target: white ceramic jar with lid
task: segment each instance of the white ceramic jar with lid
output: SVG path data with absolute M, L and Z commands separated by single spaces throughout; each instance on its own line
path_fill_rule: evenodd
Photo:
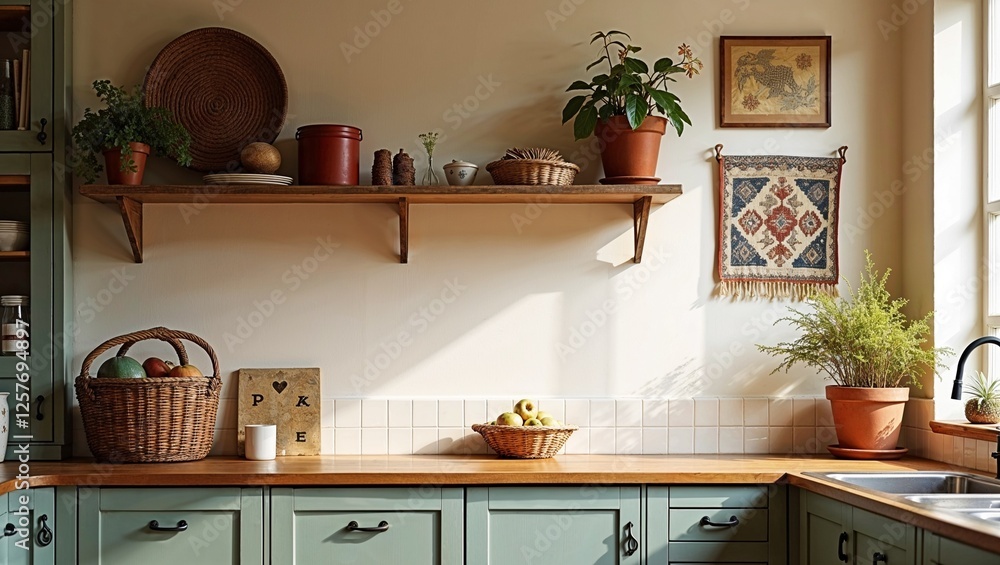
M 468 186 L 474 184 L 479 167 L 473 163 L 462 161 L 453 160 L 452 162 L 443 166 L 448 184 L 455 186 Z
M 0 298 L 0 307 L 2 311 L 0 318 L 0 354 L 7 356 L 12 356 L 22 352 L 27 354 L 29 349 L 29 342 L 28 335 L 30 331 L 29 297 L 20 295 L 5 295 Z

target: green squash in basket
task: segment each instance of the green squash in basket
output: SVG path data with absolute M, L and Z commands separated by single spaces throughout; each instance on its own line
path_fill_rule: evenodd
M 100 367 L 97 374 L 97 378 L 146 378 L 147 376 L 141 364 L 136 360 L 127 356 L 116 356 L 105 361 Z

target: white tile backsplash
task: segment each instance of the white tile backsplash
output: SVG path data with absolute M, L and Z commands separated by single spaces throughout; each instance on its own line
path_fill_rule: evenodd
M 694 401 L 691 399 L 670 399 L 668 409 L 668 425 L 671 427 L 693 427 L 694 423 Z
M 640 398 L 539 399 L 539 408 L 578 428 L 562 451 L 575 454 L 707 454 L 826 453 L 826 445 L 837 443 L 826 399 L 815 397 L 764 398 L 703 397 L 695 398 Z M 481 437 L 470 429 L 472 424 L 486 422 L 513 408 L 513 400 L 502 398 L 431 399 L 325 398 L 321 409 L 322 454 L 473 454 L 489 452 Z M 988 442 L 950 443 L 924 429 L 908 426 L 901 437 L 914 454 L 945 459 L 979 468 L 995 463 L 988 456 Z M 212 453 L 235 454 L 235 430 L 221 424 Z M 228 418 L 236 401 L 225 401 L 220 408 L 220 424 Z
M 438 403 L 438 420 L 437 425 L 441 427 L 464 427 L 464 400 L 440 400 Z
M 408 429 L 413 427 L 412 416 L 412 400 L 404 400 L 390 399 L 388 402 L 388 426 L 391 428 L 404 428 Z
M 363 399 L 361 409 L 361 422 L 363 428 L 383 428 L 388 426 L 388 415 L 387 400 L 371 399 Z
M 638 427 L 642 426 L 642 400 L 638 399 L 618 399 L 615 404 L 616 416 L 616 427 L 621 428 Z

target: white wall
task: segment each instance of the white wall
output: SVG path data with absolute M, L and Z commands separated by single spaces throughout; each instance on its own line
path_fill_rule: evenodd
M 94 103 L 88 83 L 104 76 L 120 84 L 138 84 L 155 54 L 174 37 L 197 27 L 221 25 L 249 34 L 269 49 L 283 68 L 289 87 L 289 119 L 276 145 L 285 153 L 284 173 L 294 175 L 295 127 L 310 123 L 351 123 L 364 129 L 361 171 L 367 171 L 374 149 L 404 147 L 417 155 L 416 134 L 441 127 L 448 134 L 435 155 L 439 164 L 457 157 L 484 164 L 510 146 L 551 146 L 570 156 L 583 148 L 559 122 L 565 88 L 594 56 L 586 41 L 594 29 L 626 29 L 649 57 L 672 55 L 682 40 L 695 45 L 706 66 L 702 77 L 676 85 L 694 124 L 682 138 L 666 136 L 658 175 L 684 186 L 685 196 L 652 212 L 643 264 L 631 265 L 631 213 L 623 206 L 415 206 L 411 208 L 410 265 L 396 261 L 397 218 L 389 206 L 216 205 L 189 216 L 177 205 L 146 206 L 145 264 L 133 265 L 117 210 L 79 198 L 75 202 L 74 264 L 80 333 L 76 340 L 76 365 L 102 339 L 157 324 L 194 331 L 216 346 L 227 379 L 240 367 L 319 366 L 323 372 L 323 397 L 467 398 L 539 396 L 570 398 L 820 395 L 826 382 L 809 370 L 768 377 L 776 361 L 753 350 L 754 343 L 772 343 L 792 336 L 786 328 L 770 328 L 786 303 L 724 301 L 713 296 L 716 230 L 714 144 L 725 143 L 727 153 L 830 155 L 842 144 L 850 146 L 842 196 L 841 272 L 856 281 L 868 247 L 880 265 L 902 272 L 902 205 L 889 205 L 872 218 L 876 194 L 899 178 L 903 162 L 901 33 L 885 32 L 894 4 L 867 0 L 815 0 L 613 1 L 401 2 L 402 10 L 349 62 L 340 48 L 388 4 L 381 0 L 324 2 L 244 0 L 221 14 L 228 1 L 176 0 L 171 2 L 96 0 L 76 5 L 74 74 L 77 111 Z M 826 129 L 718 129 L 717 124 L 717 50 L 719 34 L 833 35 L 833 127 Z M 619 307 L 577 351 L 561 355 L 558 349 L 609 299 Z M 383 351 L 395 352 L 402 331 L 411 338 L 368 386 L 358 389 L 351 380 Z M 227 339 L 277 290 L 283 298 L 239 344 Z M 199 183 L 199 176 L 157 159 L 147 181 Z M 499 83 L 465 119 L 457 120 L 452 106 L 475 94 L 482 77 Z M 308 263 L 321 239 L 337 247 L 305 280 L 286 275 L 292 267 Z M 600 178 L 599 164 L 585 161 L 578 183 Z M 129 281 L 120 294 L 105 291 L 118 276 Z M 445 305 L 450 285 L 461 285 L 460 295 Z M 529 225 L 517 226 L 517 219 L 541 211 Z

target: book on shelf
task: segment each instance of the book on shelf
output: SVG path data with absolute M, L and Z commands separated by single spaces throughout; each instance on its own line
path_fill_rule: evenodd
M 20 85 L 19 93 L 20 103 L 17 107 L 18 111 L 18 130 L 27 130 L 30 118 L 30 50 L 25 49 L 22 54 L 22 58 L 20 68 Z
M 20 93 L 21 77 L 21 63 L 20 59 L 13 59 L 13 74 L 14 96 L 14 115 L 16 118 L 16 123 L 18 127 L 20 124 L 20 119 L 21 97 Z

